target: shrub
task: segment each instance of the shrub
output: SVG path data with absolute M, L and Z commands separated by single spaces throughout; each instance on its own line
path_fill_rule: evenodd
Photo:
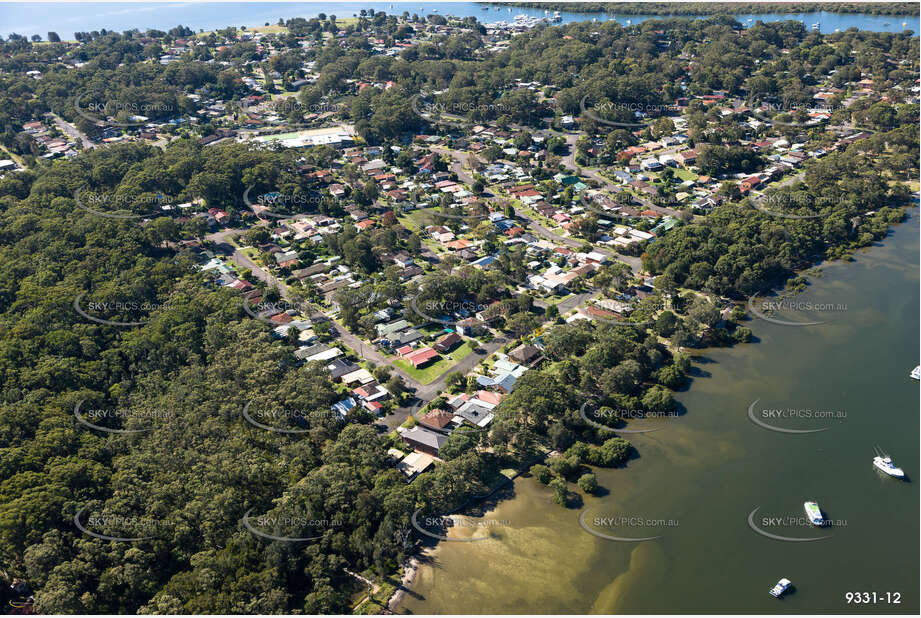
M 540 464 L 535 464 L 530 469 L 530 474 L 542 484 L 547 485 L 553 478 L 550 470 L 547 466 Z
M 633 451 L 633 447 L 628 441 L 618 437 L 606 440 L 602 446 L 593 448 L 589 452 L 589 464 L 603 467 L 611 467 L 619 465 L 627 460 Z
M 553 490 L 553 498 L 554 502 L 560 505 L 565 505 L 568 498 L 568 487 L 566 482 L 562 479 L 556 478 L 549 483 L 549 487 Z
M 594 474 L 588 473 L 581 476 L 578 481 L 579 488 L 586 493 L 593 494 L 598 490 L 597 480 Z

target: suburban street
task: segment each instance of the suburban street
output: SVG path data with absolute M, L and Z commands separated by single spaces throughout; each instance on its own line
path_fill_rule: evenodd
M 562 243 L 574 249 L 581 249 L 587 241 L 570 237 L 559 236 L 537 222 L 519 213 L 519 218 L 526 222 L 528 228 L 539 235 L 554 242 Z M 463 169 L 464 155 L 458 151 L 442 147 L 433 147 L 433 151 L 452 157 L 451 170 L 456 173 L 460 180 L 469 184 L 473 182 L 473 177 Z M 629 265 L 638 274 L 641 270 L 641 261 L 638 257 L 624 256 L 605 248 L 595 247 L 596 251 L 610 257 L 613 256 Z M 599 175 L 599 182 L 605 182 L 613 192 L 623 190 Z M 572 138 L 571 150 L 574 154 L 574 145 L 577 134 L 567 134 L 567 139 Z M 573 170 L 575 167 L 570 160 Z
M 416 398 L 428 402 L 444 390 L 447 375 L 456 371 L 466 374 L 482 360 L 487 358 L 508 341 L 501 335 L 481 347 L 479 351 L 472 352 L 455 365 L 444 372 L 429 384 L 423 384 L 393 364 L 391 360 L 387 359 L 370 344 L 365 342 L 342 326 L 337 324 L 338 338 L 360 358 L 376 365 L 387 365 L 393 373 L 401 377 L 406 387 L 411 390 Z M 222 253 L 229 255 L 233 262 L 242 267 L 250 270 L 254 276 L 270 286 L 276 287 L 283 298 L 291 303 L 292 298 L 286 285 L 254 262 L 244 253 L 226 241 L 229 237 L 244 231 L 240 229 L 228 229 L 205 236 L 206 239 L 216 243 Z M 392 429 L 404 422 L 409 415 L 412 406 L 398 408 L 394 413 L 379 421 Z M 320 312 L 310 305 L 310 313 L 314 314 Z
M 97 146 L 84 133 L 80 131 L 72 124 L 66 121 L 56 114 L 49 112 L 47 115 L 52 118 L 59 129 L 68 136 L 78 141 L 82 144 L 83 149 L 92 149 Z

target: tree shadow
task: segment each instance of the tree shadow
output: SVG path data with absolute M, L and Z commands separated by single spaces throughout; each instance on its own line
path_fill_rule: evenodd
M 576 509 L 584 507 L 584 501 L 581 495 L 577 493 L 573 492 L 568 492 L 567 497 L 565 503 L 565 508 L 570 509 Z
M 599 485 L 595 491 L 591 496 L 598 498 L 602 498 L 607 496 L 611 494 L 611 491 L 607 488 Z

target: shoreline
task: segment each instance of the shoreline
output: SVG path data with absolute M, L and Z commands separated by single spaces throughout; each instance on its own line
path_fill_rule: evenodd
M 826 14 L 841 18 L 858 17 L 874 20 L 892 20 L 897 25 L 904 21 L 907 25 L 901 29 L 875 29 L 864 26 L 856 26 L 861 31 L 898 34 L 907 29 L 916 32 L 919 15 L 911 13 L 905 14 L 873 13 L 865 11 L 830 11 L 825 9 L 802 12 L 764 12 L 746 9 L 732 10 L 727 12 L 675 14 L 644 11 L 641 6 L 612 13 L 606 10 L 582 11 L 550 3 L 542 4 L 531 2 L 472 2 L 480 8 L 500 5 L 538 13 L 545 10 L 558 10 L 576 18 L 571 21 L 551 24 L 555 26 L 592 21 L 592 17 L 624 16 L 645 19 L 707 19 L 717 15 L 728 15 L 737 20 L 742 17 L 761 17 L 769 15 L 787 16 L 791 19 L 798 15 L 811 18 Z M 28 36 L 36 34 L 44 38 L 48 30 L 57 31 L 63 43 L 77 43 L 70 28 L 76 28 L 80 31 L 90 31 L 104 28 L 119 34 L 131 28 L 137 28 L 142 32 L 149 29 L 164 30 L 174 27 L 177 23 L 165 23 L 158 26 L 152 22 L 142 26 L 113 23 L 94 23 L 90 25 L 70 24 L 66 22 L 47 24 L 37 30 L 33 25 L 13 24 L 10 31 L 0 32 L 5 37 L 14 32 Z M 179 23 L 192 29 L 194 38 L 227 28 L 241 29 L 241 25 L 251 32 L 267 28 L 277 28 L 278 19 L 308 18 L 316 17 L 312 10 L 287 17 L 280 14 L 266 14 L 250 17 L 228 17 L 227 19 L 238 23 L 228 23 L 218 26 L 200 26 L 201 20 L 191 16 L 176 16 Z M 338 8 L 335 3 L 316 3 L 317 11 L 334 11 Z M 489 23 L 479 17 L 492 16 L 493 12 L 482 12 L 478 10 L 469 16 L 476 17 L 481 24 Z M 338 18 L 337 23 L 347 25 L 358 20 L 350 14 Z M 381 12 L 398 17 L 403 12 L 391 12 L 387 3 L 371 3 L 384 6 Z M 229 0 L 230 5 L 260 4 L 252 0 Z M 295 6 L 297 0 L 280 0 L 277 4 Z M 365 7 L 353 0 L 351 8 L 356 12 Z M 440 14 L 446 17 L 464 18 L 464 16 L 446 12 Z M 443 2 L 424 2 L 437 7 Z M 278 13 L 288 13 L 281 7 L 271 7 L 279 9 Z M 741 3 L 750 7 L 759 3 Z M 221 0 L 212 0 L 205 5 Z M 506 12 L 501 12 L 502 17 L 506 17 Z M 39 43 L 49 43 L 44 39 Z M 270 26 L 264 26 L 267 20 Z M 103 15 L 98 20 L 103 21 Z
M 410 590 L 410 588 L 418 575 L 421 568 L 422 559 L 429 558 L 434 552 L 435 547 L 425 547 L 407 560 L 403 566 L 403 571 L 400 584 L 388 600 L 387 605 L 388 610 L 394 613 Z
M 908 204 L 902 206 L 904 216 L 902 220 L 888 226 L 889 230 L 885 237 L 866 246 L 858 248 L 848 256 L 829 260 L 821 260 L 800 271 L 796 271 L 797 275 L 828 265 L 839 264 L 846 267 L 856 256 L 884 245 L 886 241 L 894 232 L 912 219 L 921 215 L 921 199 L 918 192 L 914 192 L 913 196 Z M 419 553 L 413 555 L 405 564 L 401 584 L 390 598 L 387 605 L 388 609 L 395 613 L 405 599 L 412 586 L 416 581 L 422 566 L 422 562 L 435 556 L 442 545 L 437 542 L 433 545 L 424 547 Z M 504 486 L 515 483 L 522 478 L 522 471 L 510 478 L 499 486 Z M 461 510 L 479 497 L 471 497 L 471 499 L 454 512 Z M 496 487 L 489 495 L 500 488 Z

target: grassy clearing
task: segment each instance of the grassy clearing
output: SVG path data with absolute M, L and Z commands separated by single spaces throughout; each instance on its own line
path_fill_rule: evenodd
M 685 169 L 680 168 L 676 168 L 674 171 L 675 176 L 679 178 L 683 181 L 687 181 L 688 180 L 692 181 L 696 181 L 699 175 L 695 173 Z
M 379 582 L 377 591 L 372 594 L 371 598 L 353 609 L 353 614 L 358 615 L 372 615 L 381 614 L 383 609 L 385 609 L 389 600 L 396 590 L 399 585 L 401 576 L 401 569 L 399 571 L 389 575 Z
M 19 166 L 24 168 L 25 166 L 21 157 L 18 155 L 11 152 L 4 146 L 0 145 L 0 150 L 9 158 L 15 162 Z
M 392 361 L 394 365 L 422 384 L 428 384 L 434 381 L 443 373 L 449 370 L 456 363 L 453 359 L 449 357 L 442 356 L 439 360 L 431 363 L 422 368 L 418 369 L 414 368 L 409 362 L 403 359 L 396 359 Z
M 449 354 L 449 355 L 455 362 L 459 362 L 471 353 L 473 352 L 473 348 L 469 342 L 466 341 L 462 344 Z

